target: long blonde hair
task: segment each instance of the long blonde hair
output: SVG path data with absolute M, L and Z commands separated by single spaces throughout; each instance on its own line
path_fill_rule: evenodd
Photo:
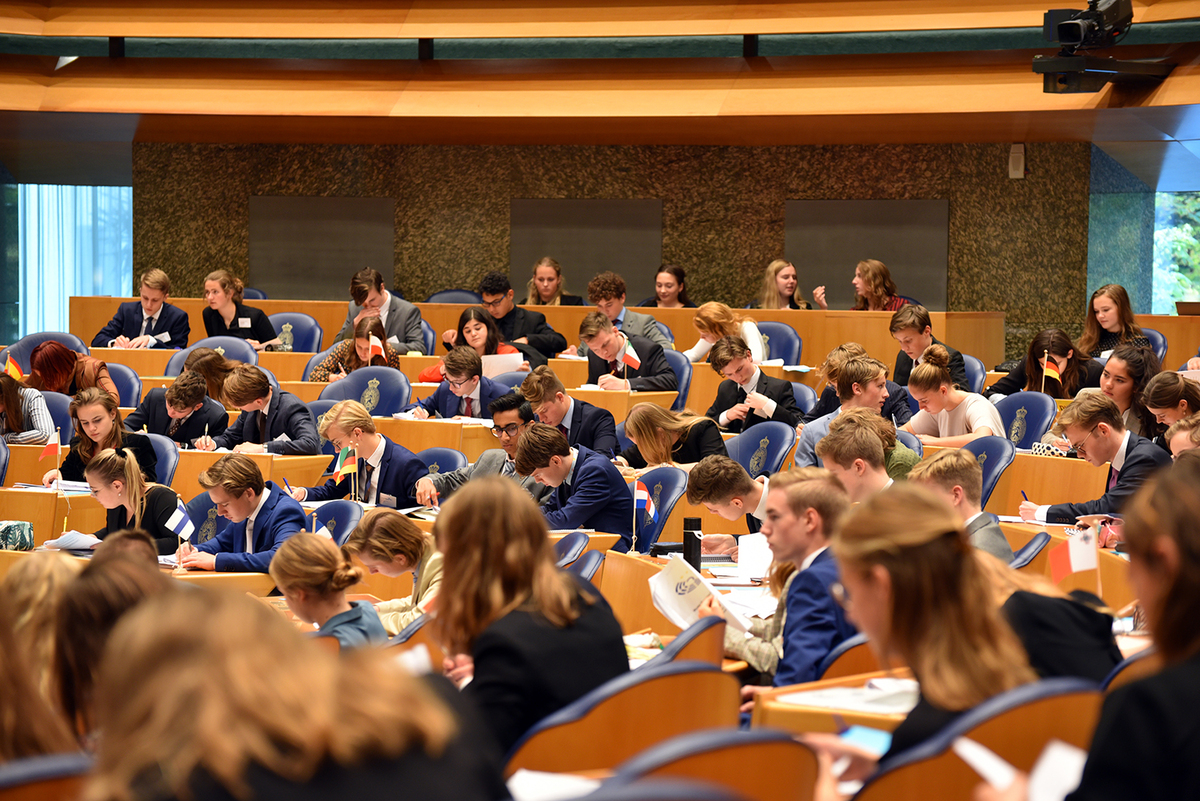
M 576 592 L 570 577 L 556 568 L 544 516 L 527 493 L 511 480 L 498 476 L 471 480 L 445 503 L 434 526 L 434 534 L 443 556 L 442 586 L 435 623 L 449 651 L 469 653 L 476 638 L 488 625 L 520 607 L 538 612 L 553 626 L 566 627 L 580 615 L 578 603 L 592 600 Z
M 387 651 L 364 649 L 338 656 L 314 645 L 274 610 L 242 595 L 198 589 L 188 592 L 174 591 L 147 601 L 116 626 L 99 671 L 96 715 L 103 732 L 92 780 L 83 797 L 89 801 L 127 801 L 148 797 L 189 797 L 189 787 L 198 775 L 207 774 L 237 798 L 250 797 L 245 772 L 254 763 L 292 782 L 306 782 L 328 759 L 347 766 L 378 758 L 395 758 L 416 747 L 437 756 L 456 730 L 451 714 L 431 692 L 396 664 Z
M 776 259 L 769 263 L 765 271 L 763 281 L 758 300 L 758 308 L 763 309 L 779 309 L 788 307 L 780 305 L 780 297 L 777 282 L 777 277 L 782 270 L 788 267 L 796 268 L 791 262 L 781 259 Z M 797 268 L 797 287 L 793 294 L 792 299 L 800 308 L 805 309 L 811 308 L 809 303 L 802 297 L 799 279 L 799 274 Z
M 63 719 L 55 713 L 44 694 L 39 692 L 24 649 L 20 647 L 12 629 L 10 618 L 12 609 L 6 605 L 0 605 L 0 680 L 4 688 L 0 696 L 0 764 L 18 759 L 74 750 L 73 739 Z
M 626 421 L 626 436 L 635 441 L 639 452 L 649 465 L 671 463 L 673 443 L 670 435 L 677 434 L 680 441 L 686 440 L 693 428 L 711 419 L 706 417 L 697 415 L 688 410 L 676 413 L 655 404 L 646 402 L 637 404 L 630 411 Z
M 749 318 L 736 315 L 730 307 L 720 302 L 711 301 L 703 304 L 697 309 L 692 322 L 700 333 L 709 335 L 716 339 L 720 339 L 727 336 L 742 336 L 741 323 Z
M 947 503 L 921 486 L 897 484 L 863 502 L 847 516 L 832 546 L 843 574 L 855 571 L 871 582 L 875 565 L 885 568 L 891 579 L 890 621 L 883 642 L 875 644 L 883 658 L 897 656 L 911 666 L 925 697 L 937 707 L 955 711 L 968 709 L 993 696 L 1036 679 L 1020 641 L 1000 613 L 958 516 Z
M 85 474 L 111 485 L 115 481 L 122 481 L 133 511 L 133 518 L 127 522 L 128 527 L 139 528 L 145 509 L 146 495 L 150 488 L 157 485 L 146 482 L 143 477 L 141 469 L 132 450 L 125 448 L 119 451 L 108 447 L 96 454 L 85 468 Z
M 565 283 L 563 279 L 560 265 L 553 257 L 546 256 L 538 260 L 532 268 L 531 277 L 527 283 L 525 305 L 561 305 L 561 298 L 565 291 Z M 554 296 L 548 303 L 542 301 L 536 285 L 536 274 L 539 267 L 549 267 L 554 270 L 558 278 L 558 286 Z
M 57 608 L 66 588 L 82 569 L 84 562 L 57 551 L 42 551 L 33 553 L 16 562 L 0 584 L 0 606 L 12 611 L 13 634 L 18 646 L 24 653 L 35 681 L 43 697 L 49 702 L 53 697 L 53 653 Z
M 317 534 L 301 531 L 288 538 L 276 552 L 269 565 L 269 574 L 280 590 L 303 589 L 314 593 L 324 598 L 335 596 L 361 581 L 365 575 L 363 568 L 354 566 L 329 538 Z

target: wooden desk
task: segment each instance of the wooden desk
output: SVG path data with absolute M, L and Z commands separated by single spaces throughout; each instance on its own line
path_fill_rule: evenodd
M 707 363 L 692 363 L 692 380 L 685 406 L 698 414 L 705 414 L 715 400 L 718 387 L 724 378 Z M 817 371 L 813 370 L 806 373 L 787 372 L 780 365 L 767 365 L 759 367 L 765 375 L 791 382 L 805 383 L 816 390 L 818 386 Z
M 791 693 L 835 687 L 862 687 L 870 678 L 885 677 L 912 678 L 911 671 L 906 668 L 895 671 L 882 671 L 854 676 L 813 682 L 770 689 L 757 696 L 751 719 L 752 727 L 770 727 L 796 733 L 823 732 L 837 732 L 840 728 L 838 718 L 846 725 L 860 725 L 888 731 L 892 731 L 907 717 L 907 713 L 901 714 L 874 713 L 799 705 L 781 702 L 777 698 Z
M 172 355 L 178 352 L 173 349 L 131 349 L 109 348 L 90 348 L 91 355 L 108 363 L 122 364 L 131 368 L 140 376 L 161 376 L 165 374 L 166 366 Z
M 190 450 L 179 451 L 179 461 L 171 487 L 187 501 L 196 496 L 201 490 L 197 478 L 200 472 L 205 470 L 224 454 L 213 452 Z M 274 457 L 270 454 L 245 454 L 253 460 L 263 475 L 264 481 L 273 480 Z
M 637 554 L 624 554 L 610 550 L 606 555 L 600 590 L 612 609 L 625 634 L 646 630 L 669 634 L 677 634 L 681 631 L 655 608 L 651 599 L 648 580 L 663 569 L 664 564 Z
M 294 487 L 309 487 L 318 485 L 331 461 L 331 457 L 323 454 L 300 456 L 288 456 L 272 455 L 272 480 L 282 486 L 284 478 Z
M 139 374 L 142 386 L 142 400 L 146 397 L 152 389 L 159 388 L 167 388 L 173 384 L 175 377 L 171 377 L 160 375 L 143 375 Z
M 1150 315 L 1139 314 L 1134 316 L 1139 326 L 1146 327 L 1159 331 L 1167 340 L 1168 348 L 1163 363 L 1163 369 L 1176 370 L 1191 357 L 1196 355 L 1198 346 L 1200 346 L 1200 316 Z
M 554 358 L 549 360 L 549 366 L 570 393 L 571 388 L 578 387 L 587 382 L 588 374 L 588 360 L 564 359 Z M 569 336 L 567 341 L 571 341 Z
M 304 368 L 315 353 L 294 351 L 289 352 L 271 351 L 263 351 L 258 353 L 258 365 L 270 371 L 278 381 L 302 381 Z
M 571 396 L 608 410 L 613 414 L 616 423 L 624 422 L 630 409 L 639 403 L 650 402 L 667 409 L 671 407 L 677 397 L 678 392 L 641 392 L 569 389 Z
M 39 546 L 61 535 L 65 520 L 67 529 L 88 533 L 94 532 L 106 526 L 106 511 L 92 496 L 83 494 L 67 496 L 61 493 L 45 490 L 0 488 L 0 519 L 28 521 L 32 524 L 35 544 Z
M 430 447 L 443 447 L 460 450 L 462 446 L 464 424 L 459 420 L 430 419 L 426 420 L 411 420 L 388 417 L 373 417 L 377 432 L 402 445 L 415 453 Z
M 1125 558 L 1108 549 L 1100 549 L 1098 556 L 1098 569 L 1084 571 L 1067 576 L 1058 585 L 1066 591 L 1081 589 L 1099 596 L 1114 610 L 1119 610 L 1136 599 L 1136 594 L 1129 579 L 1129 563 Z M 1026 570 L 1051 578 L 1049 558 L 1050 551 L 1067 540 L 1063 526 L 1037 525 L 1018 523 L 1001 523 L 1001 529 L 1013 550 L 1026 545 L 1038 532 L 1045 531 L 1051 536 L 1051 541 L 1034 559 Z
M 1108 467 L 1096 467 L 1081 459 L 1038 456 L 1026 453 L 1017 453 L 1013 462 L 1000 477 L 984 510 L 1000 515 L 1016 515 L 1023 500 L 1021 492 L 1025 491 L 1033 501 L 1040 503 L 1077 502 L 1099 498 L 1105 493 Z M 925 458 L 943 449 L 935 446 L 925 447 Z
M 0 582 L 2 582 L 10 570 L 23 559 L 27 557 L 33 551 L 22 551 L 0 550 Z M 82 563 L 86 563 L 86 558 L 68 555 L 68 558 L 75 559 Z
M 276 588 L 269 574 L 263 573 L 216 572 L 210 571 L 189 571 L 181 574 L 169 573 L 172 577 L 179 581 L 215 590 L 223 590 L 247 593 L 257 596 L 266 596 Z
M 323 390 L 328 384 L 324 382 L 312 382 L 290 381 L 279 380 L 280 390 L 289 392 L 299 398 L 305 403 L 307 403 L 317 400 Z

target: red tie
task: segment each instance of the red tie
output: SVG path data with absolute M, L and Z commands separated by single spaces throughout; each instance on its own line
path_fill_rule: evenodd
M 568 434 L 568 429 L 561 422 L 557 427 L 560 432 L 565 438 Z
M 613 359 L 610 363 L 611 374 L 616 375 L 620 375 L 621 369 L 621 362 Z
M 463 400 L 465 411 L 465 417 L 473 417 L 473 403 L 471 397 L 465 397 Z

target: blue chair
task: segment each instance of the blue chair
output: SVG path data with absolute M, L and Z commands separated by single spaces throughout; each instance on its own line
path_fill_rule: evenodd
M 1009 564 L 1010 569 L 1018 570 L 1028 566 L 1032 561 L 1051 541 L 1051 537 L 1048 532 L 1043 531 L 1036 534 L 1028 543 L 1015 551 L 1012 559 Z
M 740 464 L 750 475 L 752 479 L 764 475 L 770 475 L 780 471 L 795 445 L 797 437 L 795 428 L 779 421 L 767 420 L 759 423 L 725 442 L 729 456 Z
M 670 328 L 662 322 L 656 320 L 655 322 L 658 329 L 669 341 L 673 345 L 675 341 L 675 338 Z
M 6 478 L 7 471 L 10 458 L 10 451 L 6 443 L 0 440 L 0 485 L 3 485 Z
M 774 359 L 782 359 L 785 365 L 800 365 L 802 350 L 802 340 L 794 328 L 782 322 L 763 321 L 756 324 L 764 339 L 767 349 L 767 358 Z
M 0 365 L 4 364 L 8 356 L 12 357 L 25 375 L 29 375 L 31 370 L 30 361 L 30 353 L 41 343 L 47 341 L 55 341 L 59 342 L 71 350 L 86 355 L 91 355 L 87 345 L 79 338 L 73 334 L 62 332 L 38 332 L 27 335 L 0 352 Z
M 899 429 L 896 430 L 897 439 L 909 448 L 913 450 L 919 455 L 923 457 L 923 445 L 918 437 L 910 432 Z
M 133 369 L 124 364 L 112 362 L 107 364 L 109 375 L 116 387 L 120 398 L 120 405 L 124 407 L 136 407 L 141 402 L 143 389 L 141 379 Z
M 588 801 L 747 801 L 747 796 L 731 793 L 711 784 L 686 780 L 644 779 L 625 784 L 615 784 L 609 779 L 594 791 L 583 797 Z
M 427 624 L 433 619 L 427 614 L 422 614 L 403 628 L 400 632 L 388 639 L 385 647 L 397 646 L 405 644 Z
M 244 287 L 243 292 L 243 299 L 254 300 L 264 300 L 268 298 L 265 292 L 259 289 L 250 287 Z
M 427 466 L 430 474 L 447 473 L 464 468 L 468 465 L 468 458 L 461 452 L 452 448 L 440 447 L 430 447 L 414 454 Z
M 426 355 L 436 355 L 436 334 L 430 323 L 422 318 L 421 322 L 423 341 L 425 347 Z
M 267 378 L 268 382 L 272 389 L 278 391 L 280 388 L 279 383 L 273 372 L 264 367 L 256 365 L 257 369 L 261 371 L 265 376 Z
M 818 396 L 814 388 L 800 382 L 791 382 L 794 396 L 798 408 L 804 414 L 809 413 L 816 404 L 818 400 Z
M 168 436 L 152 433 L 148 433 L 157 461 L 156 473 L 157 483 L 168 486 L 172 483 L 179 461 L 179 454 L 177 444 Z
M 331 400 L 321 400 L 319 399 L 306 404 L 313 416 L 319 433 L 322 420 L 321 419 L 337 401 Z M 332 456 L 337 454 L 337 452 L 331 442 L 326 439 L 322 438 L 321 442 L 322 448 L 321 452 Z
M 910 391 L 907 396 L 908 401 L 912 414 L 915 415 L 920 411 L 919 403 L 915 397 L 914 398 Z
M 427 303 L 482 304 L 482 297 L 477 293 L 468 290 L 458 289 L 451 289 L 436 292 L 430 295 L 425 301 Z
M 326 359 L 334 346 L 331 347 L 310 357 L 305 366 L 302 373 L 302 381 L 309 382 L 313 369 Z
M 216 350 L 228 359 L 239 361 L 247 364 L 258 365 L 258 353 L 245 340 L 234 337 L 224 336 L 215 336 L 202 339 L 189 347 L 178 351 L 170 358 L 164 371 L 165 376 L 178 376 L 182 371 L 188 355 L 197 348 L 209 348 Z
M 186 509 L 195 529 L 191 542 L 196 545 L 214 538 L 230 523 L 227 519 L 218 515 L 215 504 L 205 490 L 186 503 Z
M 328 529 L 334 541 L 339 547 L 343 545 L 357 526 L 363 515 L 363 507 L 355 501 L 340 499 L 327 502 L 318 507 L 314 513 L 317 519 L 317 527 L 324 526 Z
M 493 380 L 497 381 L 505 386 L 513 388 L 515 391 L 530 373 L 526 371 L 510 371 L 495 376 Z
M 986 507 L 989 498 L 1003 472 L 1014 461 L 1016 450 L 1012 442 L 1002 436 L 986 436 L 968 442 L 963 448 L 975 455 L 982 469 L 983 475 L 983 490 L 981 500 L 981 507 Z
M 659 743 L 617 767 L 614 774 L 605 784 L 621 786 L 643 778 L 680 779 L 700 781 L 757 801 L 778 801 L 811 797 L 818 773 L 818 759 L 812 748 L 798 741 L 790 732 L 761 728 L 750 730 L 719 728 L 687 733 Z
M 284 334 L 291 334 L 291 350 L 297 352 L 320 352 L 323 338 L 323 329 L 314 317 L 305 313 L 293 312 L 283 312 L 270 315 L 268 318 L 285 346 L 288 344 Z
M 1046 394 L 1034 391 L 1020 391 L 1001 399 L 995 405 L 1004 426 L 1006 436 L 1017 448 L 1028 450 L 1049 431 L 1057 414 L 1057 406 L 1053 398 Z
M 700 637 L 714 628 L 720 626 L 722 630 L 715 635 L 719 641 L 715 647 L 712 660 L 698 657 L 691 657 L 706 662 L 710 661 L 718 666 L 723 662 L 724 650 L 724 629 L 725 619 L 720 616 L 701 617 L 697 622 L 689 626 L 664 647 L 660 653 L 645 663 L 642 667 L 656 666 L 668 662 L 674 661 L 681 656 L 684 649 L 696 642 Z
M 71 396 L 51 391 L 43 391 L 43 396 L 55 426 L 60 430 L 60 442 L 64 447 L 68 445 L 74 433 L 73 422 L 70 412 Z
M 898 295 L 896 296 L 906 301 L 910 304 L 915 305 L 923 305 L 916 299 L 910 296 Z
M 619 452 L 626 450 L 629 448 L 633 447 L 633 443 L 625 434 L 625 421 L 622 421 L 615 426 L 615 431 L 619 447 Z
M 646 553 L 659 537 L 672 511 L 687 489 L 687 473 L 681 469 L 671 466 L 662 466 L 646 473 L 637 480 L 646 486 L 653 501 L 657 516 L 657 521 L 645 512 L 635 513 L 635 547 L 638 552 Z M 638 482 L 630 482 L 630 492 L 634 491 Z
M 407 406 L 411 395 L 411 388 L 407 377 L 397 369 L 384 366 L 367 366 L 355 370 L 340 380 L 325 387 L 318 397 L 323 400 L 357 400 L 373 415 L 389 417 Z
M 986 370 L 985 366 L 981 360 L 968 354 L 962 354 L 964 359 L 969 391 L 977 394 L 982 392 L 986 378 Z
M 1160 363 L 1164 360 L 1168 349 L 1168 342 L 1165 336 L 1160 332 L 1154 329 L 1146 328 L 1141 329 L 1150 342 L 1152 348 Z
M 600 551 L 592 550 L 594 551 L 586 551 L 576 560 L 566 568 L 569 571 L 577 574 L 586 580 L 590 582 L 603 562 L 605 557 L 605 553 Z
M 7 799 L 39 799 L 43 801 L 66 801 L 80 796 L 88 774 L 93 766 L 93 757 L 82 753 L 72 752 L 17 759 L 0 765 L 0 796 Z
M 564 568 L 576 561 L 588 546 L 589 538 L 587 534 L 581 531 L 572 531 L 558 539 L 554 544 L 554 548 L 557 567 Z
M 681 412 L 685 407 L 692 379 L 692 364 L 684 353 L 679 351 L 664 349 L 664 353 L 670 366 L 675 373 L 678 381 L 678 394 L 671 407 L 672 411 Z

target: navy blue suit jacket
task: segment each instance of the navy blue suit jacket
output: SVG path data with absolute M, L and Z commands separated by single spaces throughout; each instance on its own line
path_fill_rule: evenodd
M 377 473 L 378 494 L 376 498 L 378 507 L 403 508 L 420 505 L 415 498 L 415 483 L 428 474 L 428 467 L 408 449 L 393 442 L 384 436 L 384 450 Z M 344 498 L 351 492 L 351 475 L 336 483 L 331 478 L 323 486 L 307 488 L 306 501 L 320 501 Z M 359 458 L 357 480 L 361 484 L 365 473 L 366 458 Z
M 291 536 L 305 528 L 305 516 L 302 507 L 282 488 L 269 481 L 264 486 L 271 491 L 262 509 L 257 516 L 252 534 L 252 553 L 245 553 L 246 521 L 228 524 L 212 539 L 197 546 L 198 551 L 216 554 L 215 570 L 225 572 L 266 572 L 276 550 Z
M 573 397 L 572 417 L 568 431 L 568 444 L 573 447 L 583 446 L 610 458 L 620 452 L 615 430 L 615 420 L 611 412 Z
M 167 388 L 159 387 L 150 391 L 135 410 L 124 419 L 124 427 L 131 431 L 140 432 L 144 425 L 148 432 L 168 436 L 181 445 L 189 445 L 207 432 L 212 438 L 222 434 L 228 427 L 228 413 L 222 405 L 208 396 L 204 397 L 202 407 L 194 412 L 177 430 L 173 436 L 169 434 L 171 424 L 174 422 L 167 412 L 165 396 Z
M 190 324 L 188 314 L 181 309 L 168 303 L 164 303 L 159 314 L 159 318 L 152 334 L 156 339 L 150 347 L 161 348 L 187 348 L 190 333 Z M 94 338 L 90 347 L 109 347 L 110 342 L 122 335 L 132 340 L 140 335 L 144 313 L 140 301 L 121 303 L 116 314 Z
M 1171 464 L 1171 456 L 1162 448 L 1150 440 L 1131 433 L 1123 466 L 1118 475 L 1116 484 L 1105 492 L 1101 498 L 1087 502 L 1058 504 L 1052 505 L 1047 512 L 1047 523 L 1074 523 L 1077 517 L 1085 515 L 1119 513 L 1125 503 L 1158 468 Z M 1106 480 L 1106 488 L 1112 476 L 1111 465 Z
M 224 434 L 214 438 L 217 447 L 231 448 L 242 443 L 265 444 L 267 452 L 282 455 L 315 455 L 320 453 L 320 439 L 317 433 L 315 420 L 310 410 L 299 398 L 285 391 L 273 389 L 271 402 L 267 411 L 266 442 L 262 442 L 259 433 L 259 421 L 262 411 L 243 412 Z M 278 440 L 282 434 L 287 434 L 288 440 Z
M 431 395 L 418 403 L 432 417 L 450 418 L 458 415 L 462 398 L 454 393 L 444 379 L 436 391 Z M 487 409 L 491 401 L 511 392 L 511 388 L 484 376 L 480 376 L 480 396 L 478 406 L 474 411 L 474 417 L 479 418 L 491 419 L 491 412 Z
M 634 506 L 632 494 L 625 480 L 610 459 L 585 447 L 578 447 L 571 484 L 564 483 L 557 487 L 542 508 L 550 529 L 593 529 L 598 532 L 620 534 L 620 539 L 612 549 L 624 553 L 632 547 L 632 533 Z
M 783 653 L 778 663 L 774 682 L 776 687 L 818 680 L 817 669 L 821 663 L 838 644 L 856 634 L 858 630 L 847 621 L 843 610 L 830 593 L 829 587 L 841 577 L 831 551 L 826 550 L 817 556 L 809 567 L 796 575 L 789 588 L 786 607 L 786 618 L 783 631 Z

